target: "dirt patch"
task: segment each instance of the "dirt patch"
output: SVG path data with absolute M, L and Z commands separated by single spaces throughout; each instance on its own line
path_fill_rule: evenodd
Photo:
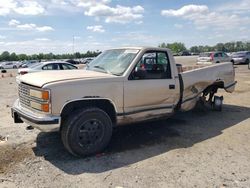
M 5 145 L 0 145 L 0 174 L 2 174 L 8 172 L 14 168 L 14 166 L 20 162 L 21 162 L 26 158 L 30 157 L 34 157 L 34 154 L 31 148 L 31 143 L 27 144 L 23 144 L 18 146 L 3 144 Z

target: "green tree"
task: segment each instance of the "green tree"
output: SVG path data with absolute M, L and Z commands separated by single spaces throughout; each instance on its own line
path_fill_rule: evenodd
M 179 52 L 187 50 L 184 44 L 185 43 L 175 42 L 173 43 L 167 43 L 169 44 L 162 43 L 158 46 L 164 48 L 168 48 L 171 49 L 173 53 L 179 53 Z
M 22 61 L 27 60 L 29 59 L 27 55 L 25 54 L 19 54 L 18 57 L 18 59 Z
M 195 53 L 200 53 L 201 52 L 198 46 L 193 46 L 190 48 L 190 52 Z
M 158 47 L 163 48 L 167 48 L 167 46 L 164 42 L 160 44 L 159 43 Z
M 1 55 L 1 60 L 5 61 L 9 61 L 10 59 L 10 53 L 8 51 L 4 51 Z
M 81 54 L 78 52 L 76 52 L 74 56 L 76 57 L 74 58 L 81 58 Z
M 223 43 L 218 43 L 218 45 L 217 43 L 215 47 L 217 51 L 226 51 L 226 49 Z
M 15 53 L 11 53 L 10 56 L 10 61 L 17 61 L 18 59 L 17 55 Z

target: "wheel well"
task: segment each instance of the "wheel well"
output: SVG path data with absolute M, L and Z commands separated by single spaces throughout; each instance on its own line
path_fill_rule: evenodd
M 106 99 L 99 99 L 95 100 L 86 100 L 74 101 L 67 104 L 64 107 L 61 113 L 62 120 L 63 120 L 71 113 L 82 108 L 92 107 L 96 107 L 101 109 L 107 113 L 111 119 L 111 120 L 115 125 L 116 121 L 116 113 L 114 105 L 108 100 Z
M 224 88 L 224 82 L 220 81 L 221 82 L 216 82 L 209 86 L 205 89 L 204 90 L 203 92 L 205 95 L 211 92 L 212 91 L 216 93 L 218 88 Z

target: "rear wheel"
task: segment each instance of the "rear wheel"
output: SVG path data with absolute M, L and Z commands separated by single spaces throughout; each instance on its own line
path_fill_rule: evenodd
M 249 59 L 246 59 L 245 64 L 248 64 L 249 66 Z
M 218 60 L 216 63 L 220 63 Z
M 219 97 L 220 96 L 214 96 L 213 102 L 212 105 L 214 110 L 217 111 L 222 111 L 223 100 L 223 96 Z
M 63 122 L 61 131 L 61 135 L 62 141 L 66 149 L 72 154 L 76 156 L 85 156 L 100 152 L 107 146 L 111 138 L 112 134 L 112 122 L 110 118 L 107 113 L 102 110 L 98 108 L 90 108 L 86 109 L 82 109 L 74 112 Z

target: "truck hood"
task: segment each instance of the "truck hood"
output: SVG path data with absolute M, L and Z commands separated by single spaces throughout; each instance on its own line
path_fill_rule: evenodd
M 49 83 L 67 80 L 82 79 L 89 79 L 100 78 L 115 77 L 114 75 L 98 72 L 86 70 L 64 70 L 60 71 L 44 71 L 33 73 L 29 73 L 22 76 L 19 76 L 17 79 L 18 82 L 21 82 L 29 84 L 34 86 L 41 87 L 46 84 Z

